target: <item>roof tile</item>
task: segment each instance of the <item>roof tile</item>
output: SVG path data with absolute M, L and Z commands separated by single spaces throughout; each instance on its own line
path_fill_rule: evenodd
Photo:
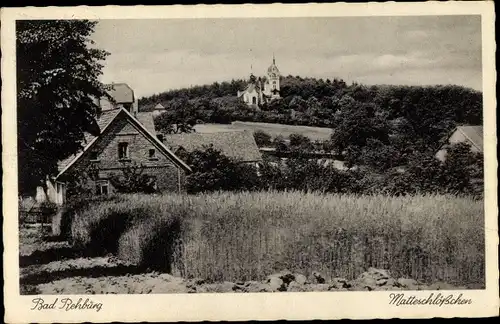
M 168 135 L 164 136 L 164 141 L 165 145 L 175 152 L 178 148 L 182 147 L 189 152 L 193 151 L 197 149 L 202 149 L 204 145 L 208 145 L 212 144 L 214 148 L 221 151 L 224 155 L 242 162 L 255 162 L 263 159 L 254 139 L 253 134 L 247 131 L 232 131 L 230 132 L 204 133 L 195 133 Z
M 117 116 L 121 109 L 114 109 L 112 110 L 104 110 L 96 120 L 100 130 L 100 132 Z M 77 154 L 74 154 L 61 161 L 58 162 L 58 171 L 62 170 L 73 160 L 77 157 Z M 86 146 L 97 136 L 94 136 L 89 133 L 85 133 L 84 137 L 84 141 L 83 145 Z
M 457 129 L 458 130 L 464 134 L 464 136 L 468 138 L 472 145 L 473 145 L 482 152 L 483 152 L 483 126 L 458 126 Z

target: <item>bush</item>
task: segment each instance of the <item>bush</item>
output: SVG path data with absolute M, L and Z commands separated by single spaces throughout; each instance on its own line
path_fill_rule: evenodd
M 265 147 L 270 146 L 272 142 L 271 140 L 271 136 L 267 133 L 261 130 L 258 130 L 254 132 L 254 138 L 256 143 L 258 147 Z
M 250 190 L 254 190 L 260 187 L 259 181 L 257 177 L 257 171 L 255 167 L 250 165 L 241 164 L 226 156 L 211 146 L 201 150 L 196 150 L 187 154 L 186 160 L 193 170 L 186 178 L 186 188 L 188 193 L 194 193 L 216 191 L 223 190 L 227 191 Z
M 314 147 L 311 140 L 307 137 L 303 135 L 299 134 L 290 134 L 289 138 L 290 144 L 290 148 L 293 150 L 299 150 L 305 152 L 309 152 L 314 150 Z
M 421 153 L 416 153 L 409 157 L 409 162 L 404 172 L 397 172 L 391 171 L 382 176 L 383 180 L 380 183 L 380 192 L 384 192 L 395 195 L 413 194 L 434 193 L 461 195 L 469 195 L 476 198 L 481 198 L 483 194 L 483 160 L 481 155 L 476 153 L 471 152 L 469 146 L 462 144 L 450 146 L 445 163 L 442 163 L 433 156 L 429 154 Z
M 363 174 L 357 171 L 345 170 L 338 170 L 332 165 L 328 165 L 320 164 L 316 159 L 298 158 L 290 158 L 283 162 L 275 164 L 269 161 L 264 161 L 260 180 L 262 188 L 266 189 L 281 190 L 294 190 L 308 192 L 314 191 L 326 193 L 348 193 L 357 194 L 364 193 L 367 187 L 363 178 Z

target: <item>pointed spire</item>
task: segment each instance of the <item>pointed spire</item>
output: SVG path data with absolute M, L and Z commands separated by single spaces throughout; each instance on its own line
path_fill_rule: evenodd
M 273 51 L 273 64 L 275 64 L 275 55 Z

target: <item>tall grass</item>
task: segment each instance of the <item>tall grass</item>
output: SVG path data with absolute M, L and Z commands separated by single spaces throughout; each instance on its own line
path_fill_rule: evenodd
M 452 283 L 484 283 L 484 215 L 482 202 L 462 197 L 435 195 L 407 197 L 332 195 L 294 192 L 253 192 L 249 193 L 216 193 L 193 196 L 175 195 L 154 196 L 140 195 L 123 196 L 118 201 L 96 205 L 85 211 L 92 221 L 81 220 L 72 226 L 80 240 L 94 241 L 99 235 L 88 235 L 92 232 L 108 232 L 119 227 L 121 237 L 116 239 L 116 234 L 105 236 L 119 242 L 117 250 L 121 257 L 145 265 L 159 267 L 185 277 L 199 277 L 215 280 L 259 280 L 271 273 L 285 269 L 306 274 L 318 270 L 328 277 L 354 278 L 369 267 L 388 268 L 394 275 L 429 281 L 446 281 Z M 123 226 L 108 226 L 116 223 L 119 218 Z M 98 230 L 103 224 L 107 226 L 105 230 Z M 92 231 L 81 228 L 92 227 Z

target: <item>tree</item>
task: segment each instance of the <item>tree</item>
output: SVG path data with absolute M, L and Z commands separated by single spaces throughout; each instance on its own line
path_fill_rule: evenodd
M 289 135 L 290 145 L 291 150 L 296 150 L 300 152 L 309 152 L 314 150 L 314 147 L 310 138 L 301 134 L 295 134 L 295 133 Z
M 188 153 L 186 160 L 188 165 L 192 168 L 193 172 L 187 176 L 186 180 L 187 192 L 192 193 L 205 192 L 221 190 L 253 190 L 259 188 L 259 183 L 257 175 L 257 170 L 252 166 L 238 163 L 210 145 L 203 148 Z
M 387 145 L 389 138 L 389 126 L 386 120 L 376 113 L 377 107 L 373 104 L 368 104 L 357 102 L 352 102 L 344 108 L 335 124 L 331 138 L 333 147 L 339 152 L 343 152 L 347 148 L 360 149 L 366 145 L 369 139 L 376 139 Z
M 446 160 L 444 164 L 446 176 L 446 187 L 450 192 L 455 193 L 472 192 L 477 189 L 481 191 L 485 189 L 481 186 L 480 188 L 474 188 L 473 184 L 475 180 L 482 180 L 484 176 L 483 161 L 483 155 L 480 153 L 472 152 L 469 144 L 465 143 L 457 143 L 450 146 L 447 151 Z
M 18 20 L 16 26 L 17 82 L 17 111 L 19 188 L 21 194 L 31 193 L 48 176 L 54 175 L 57 170 L 57 162 L 64 159 L 80 150 L 84 139 L 84 132 L 98 134 L 99 130 L 95 119 L 100 107 L 94 99 L 107 96 L 105 87 L 98 79 L 103 67 L 101 63 L 109 53 L 92 47 L 93 43 L 90 37 L 97 23 L 84 20 Z
M 194 132 L 194 125 L 196 125 L 197 114 L 194 105 L 188 100 L 184 98 L 180 98 L 172 101 L 169 109 L 154 119 L 155 127 L 157 130 L 163 133 L 170 134 L 189 133 Z

